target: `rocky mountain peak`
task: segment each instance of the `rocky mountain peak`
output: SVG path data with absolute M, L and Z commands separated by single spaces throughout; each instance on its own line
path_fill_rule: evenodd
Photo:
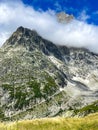
M 61 12 L 57 14 L 58 21 L 62 23 L 67 23 L 71 22 L 74 18 L 74 16 L 72 15 L 70 15 L 64 12 Z
M 20 32 L 24 32 L 25 28 L 21 26 L 17 28 L 17 31 Z
M 11 36 L 4 44 L 3 46 L 12 45 L 26 45 L 26 43 L 29 43 L 27 41 L 31 42 L 30 41 L 31 37 L 33 39 L 38 39 L 36 38 L 40 36 L 38 34 L 35 30 L 31 30 L 27 28 L 25 28 L 21 26 L 17 28 L 17 29 Z
M 57 46 L 50 41 L 47 40 L 40 36 L 35 30 L 31 30 L 23 27 L 21 25 L 11 36 L 4 44 L 3 47 L 6 48 L 6 47 L 10 48 L 10 46 L 13 46 L 15 48 L 21 46 L 25 48 L 26 50 L 31 51 L 36 50 L 36 49 L 43 52 L 45 55 L 53 55 L 59 59 L 63 59 L 62 58 L 61 54 Z
M 39 34 L 34 30 L 31 30 L 27 28 L 25 28 L 21 26 L 19 27 L 18 27 L 15 33 L 22 33 L 23 35 L 30 36 L 34 35 L 34 36 Z

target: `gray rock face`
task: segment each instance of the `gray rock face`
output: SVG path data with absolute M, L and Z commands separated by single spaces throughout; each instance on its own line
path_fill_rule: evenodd
M 71 48 L 64 46 L 58 46 L 49 41 L 46 40 L 36 33 L 38 32 L 27 29 L 28 28 L 19 27 L 12 35 L 3 45 L 0 50 L 0 107 L 1 119 L 21 119 L 47 117 L 55 116 L 60 115 L 66 115 L 66 111 L 79 109 L 97 100 L 98 100 L 98 55 L 91 52 L 83 48 Z

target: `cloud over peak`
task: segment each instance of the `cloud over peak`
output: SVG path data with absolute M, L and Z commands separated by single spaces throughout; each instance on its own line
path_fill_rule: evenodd
M 14 31 L 20 26 L 24 26 L 24 27 L 36 30 L 41 36 L 55 43 L 55 44 L 71 46 L 76 47 L 83 47 L 89 49 L 94 52 L 98 53 L 98 30 L 98 26 L 87 24 L 85 21 L 87 17 L 85 12 L 82 13 L 80 17 L 81 17 L 82 21 L 80 21 L 75 19 L 70 22 L 67 24 L 63 24 L 58 22 L 57 17 L 56 19 L 55 11 L 49 10 L 45 12 L 41 11 L 42 10 L 36 11 L 35 11 L 33 7 L 25 5 L 19 0 L 14 2 L 11 0 L 8 3 L 6 0 L 3 2 L 2 0 L 0 3 L 0 45 L 4 44 L 3 43 L 12 33 Z M 85 18 L 82 18 L 83 17 Z

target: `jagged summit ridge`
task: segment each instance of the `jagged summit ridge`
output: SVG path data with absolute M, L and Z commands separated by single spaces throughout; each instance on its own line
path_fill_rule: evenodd
M 68 61 L 72 59 L 74 60 L 75 59 L 81 59 L 89 61 L 89 60 L 86 58 L 91 57 L 91 60 L 93 56 L 97 56 L 97 54 L 95 54 L 89 51 L 88 49 L 84 48 L 79 48 L 63 46 L 57 45 L 41 37 L 35 30 L 31 30 L 27 28 L 25 28 L 21 26 L 22 27 L 17 28 L 17 29 L 7 41 L 5 42 L 4 47 L 6 47 L 10 45 L 14 47 L 21 45 L 22 46 L 26 48 L 27 50 L 32 51 L 36 49 L 40 51 L 46 55 L 49 56 L 49 55 L 53 55 L 57 58 L 65 62 L 65 61 L 69 60 Z
M 17 43 L 25 37 L 27 39 L 31 39 L 29 38 L 34 37 L 35 38 L 39 36 L 37 32 L 35 30 L 31 30 L 27 28 L 25 28 L 21 26 L 17 28 L 17 29 L 12 35 L 4 44 L 5 47 L 8 43 L 9 44 L 14 45 L 17 41 Z
M 39 34 L 34 30 L 30 30 L 32 29 L 25 28 L 22 26 L 21 26 L 17 28 L 16 33 L 19 32 L 23 33 L 24 35 L 29 36 L 32 34 L 33 36 L 34 34 L 37 35 Z
M 35 49 L 41 50 L 44 54 L 49 55 L 53 54 L 54 55 L 58 58 L 62 59 L 61 56 L 60 52 L 57 46 L 50 41 L 47 40 L 41 37 L 36 31 L 28 29 L 29 28 L 20 27 L 18 28 L 17 29 L 8 40 L 4 43 L 3 47 L 8 47 L 10 45 L 14 47 L 22 45 L 20 46 L 22 46 L 26 48 L 27 50 L 32 51 Z

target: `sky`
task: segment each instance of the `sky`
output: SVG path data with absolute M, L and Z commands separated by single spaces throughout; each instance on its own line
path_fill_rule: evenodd
M 47 11 L 48 9 L 55 10 L 57 12 L 65 11 L 65 12 L 69 14 L 73 14 L 75 17 L 79 17 L 80 14 L 84 11 L 86 12 L 84 13 L 88 16 L 87 18 L 87 22 L 91 24 L 95 24 L 98 25 L 98 0 L 23 0 L 24 3 L 30 5 L 34 7 L 34 9 L 38 10 L 39 9 L 43 9 L 41 10 Z
M 44 38 L 51 41 L 56 44 L 69 46 L 76 47 L 83 47 L 88 49 L 93 52 L 98 53 L 98 9 L 97 4 L 98 6 L 98 1 L 96 0 L 81 0 L 83 1 L 77 0 L 28 0 L 0 0 L 0 46 L 4 45 L 3 44 L 19 26 L 22 26 L 30 29 L 35 30 Z M 74 15 L 75 19 L 68 23 L 67 24 L 59 23 L 55 14 L 62 11 L 68 13 L 66 14 L 70 14 Z

